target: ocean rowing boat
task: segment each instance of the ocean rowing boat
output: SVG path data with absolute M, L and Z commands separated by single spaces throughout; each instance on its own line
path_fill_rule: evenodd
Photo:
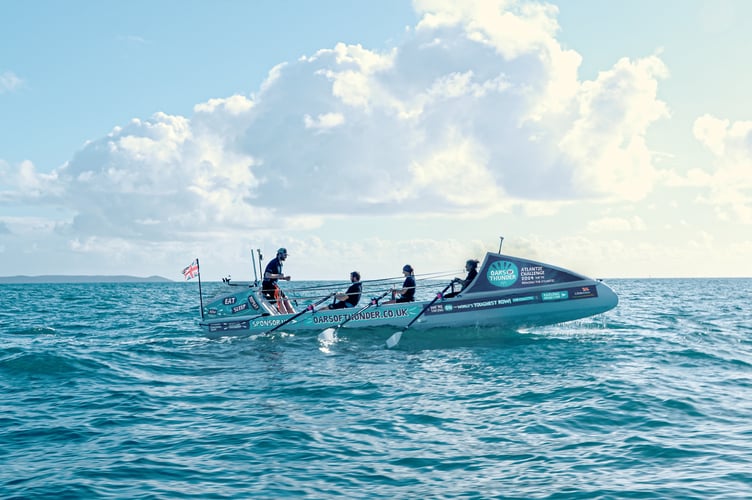
M 293 314 L 279 314 L 275 305 L 266 300 L 257 284 L 229 287 L 202 306 L 202 318 L 200 325 L 209 337 L 238 336 L 262 334 L 282 329 L 286 332 L 319 331 L 371 327 L 384 327 L 424 329 L 437 327 L 500 326 L 509 329 L 527 328 L 554 324 L 592 316 L 611 310 L 618 304 L 618 296 L 602 282 L 556 266 L 488 251 L 473 282 L 456 296 L 449 298 L 443 296 L 449 285 L 430 300 L 391 304 L 383 304 L 376 298 L 366 301 L 369 292 L 375 295 L 384 290 L 363 288 L 363 299 L 355 309 L 319 310 L 311 304 Z M 386 344 L 391 347 L 400 340 L 393 335 Z M 329 294 L 316 302 L 320 304 L 333 294 Z

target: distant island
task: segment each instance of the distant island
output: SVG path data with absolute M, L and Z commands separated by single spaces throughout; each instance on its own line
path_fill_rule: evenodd
M 139 277 L 123 275 L 50 275 L 32 276 L 18 275 L 12 276 L 0 277 L 0 284 L 45 284 L 68 283 L 166 283 L 173 281 L 160 276 Z

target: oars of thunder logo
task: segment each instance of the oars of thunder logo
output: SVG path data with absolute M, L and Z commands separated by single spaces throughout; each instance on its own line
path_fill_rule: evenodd
M 517 281 L 519 274 L 518 267 L 513 262 L 505 261 L 497 261 L 490 265 L 486 275 L 487 279 L 492 285 L 503 288 L 511 286 Z

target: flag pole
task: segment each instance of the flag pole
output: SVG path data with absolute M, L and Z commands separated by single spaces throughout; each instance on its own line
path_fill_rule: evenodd
M 204 317 L 203 305 L 202 292 L 201 284 L 200 267 L 199 260 L 200 259 L 196 258 L 197 271 L 198 277 L 199 290 L 200 302 L 200 310 L 201 318 L 203 321 Z

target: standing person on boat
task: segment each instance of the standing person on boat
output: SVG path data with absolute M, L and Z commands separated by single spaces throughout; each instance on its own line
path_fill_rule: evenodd
M 407 264 L 403 267 L 402 271 L 405 276 L 405 280 L 401 289 L 392 290 L 392 300 L 385 302 L 385 304 L 411 302 L 415 300 L 416 282 L 414 276 L 414 270 L 411 265 Z M 399 293 L 400 297 L 396 297 Z
M 339 309 L 355 307 L 359 302 L 362 292 L 361 277 L 359 271 L 353 271 L 350 275 L 351 284 L 345 293 L 337 293 L 335 297 L 337 302 L 328 306 L 328 309 Z
M 466 279 L 456 278 L 452 281 L 452 284 L 461 284 L 461 288 L 458 292 L 453 291 L 443 296 L 445 298 L 449 298 L 454 297 L 460 293 L 469 286 L 476 277 L 478 273 L 477 268 L 480 261 L 473 259 L 471 259 L 466 261 L 465 269 L 467 273 Z
M 275 258 L 268 263 L 265 269 L 262 285 L 262 292 L 267 299 L 272 302 L 276 302 L 278 312 L 291 314 L 295 312 L 288 299 L 277 283 L 279 279 L 289 281 L 292 277 L 284 275 L 282 270 L 283 262 L 288 256 L 286 248 L 279 248 Z

